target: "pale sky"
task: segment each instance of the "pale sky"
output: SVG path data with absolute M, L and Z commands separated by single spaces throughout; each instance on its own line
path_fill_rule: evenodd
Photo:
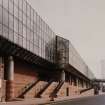
M 95 73 L 96 77 L 100 78 L 101 76 L 101 68 L 100 61 L 103 59 L 105 59 L 105 0 L 28 0 L 31 5 L 53 30 L 55 33 L 60 35 L 70 40 L 78 52 L 93 72 Z

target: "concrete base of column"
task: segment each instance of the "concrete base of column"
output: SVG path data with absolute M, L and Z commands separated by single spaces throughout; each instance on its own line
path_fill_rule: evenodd
M 11 101 L 14 97 L 14 81 L 8 80 L 6 82 L 6 99 L 7 101 Z
M 62 71 L 61 74 L 61 81 L 65 81 L 65 71 Z

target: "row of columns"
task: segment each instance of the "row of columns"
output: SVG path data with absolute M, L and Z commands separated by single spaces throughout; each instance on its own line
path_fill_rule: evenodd
M 90 86 L 91 85 L 87 82 L 76 77 L 73 77 L 69 75 L 69 80 L 68 80 L 71 85 L 72 85 L 72 83 L 77 86 L 83 88 L 89 88 Z M 61 79 L 61 81 L 65 81 L 66 79 L 66 74 L 64 70 L 62 70 L 61 75 L 60 81 Z M 75 79 L 74 80 L 74 78 L 75 78 Z
M 8 59 L 8 68 L 7 73 L 8 71 L 7 75 L 8 73 L 7 78 L 7 86 L 6 91 L 7 95 L 6 96 L 7 100 L 13 99 L 14 97 L 14 61 L 12 56 L 11 55 Z M 83 80 L 78 79 L 80 78 L 73 77 L 76 78 L 75 81 L 72 81 L 71 75 L 70 78 L 70 82 L 75 82 L 76 82 L 76 86 L 80 87 L 81 86 L 82 87 L 82 82 L 81 81 Z M 63 70 L 62 70 L 60 79 L 61 81 L 65 81 L 66 75 L 65 71 Z M 83 82 L 83 84 L 87 85 L 86 84 L 86 82 Z M 74 84 L 75 83 L 73 83 L 73 84 Z
M 9 100 L 13 99 L 14 97 L 14 60 L 12 56 L 9 56 L 8 59 L 8 64 L 7 71 L 7 75 L 6 82 L 7 80 L 6 85 L 6 99 Z M 62 70 L 60 78 L 61 81 L 65 81 L 66 75 L 65 71 L 63 70 Z M 79 79 L 77 77 L 76 81 L 75 81 L 77 86 L 79 86 L 81 83 Z M 72 79 L 70 75 L 70 82 L 72 82 Z

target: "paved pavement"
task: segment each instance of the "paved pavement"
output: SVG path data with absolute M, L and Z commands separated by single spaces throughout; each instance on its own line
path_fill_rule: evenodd
M 51 102 L 49 98 L 38 98 L 28 99 L 22 100 L 18 99 L 18 101 L 14 100 L 13 102 L 4 102 L 0 103 L 0 105 L 105 105 L 105 94 L 101 94 L 103 95 L 94 96 L 82 97 L 76 96 L 78 97 L 66 97 L 54 99 L 56 100 L 53 102 Z M 46 103 L 48 104 L 45 104 Z
M 91 96 L 83 98 L 79 98 L 65 101 L 55 103 L 49 104 L 46 105 L 105 105 L 105 95 L 100 95 L 98 96 Z
M 40 105 L 41 104 L 50 102 L 50 99 L 42 98 L 44 99 L 38 98 L 34 98 L 32 99 L 26 99 L 22 101 L 23 100 L 19 101 L 15 101 L 9 102 L 4 102 L 0 103 L 0 105 Z

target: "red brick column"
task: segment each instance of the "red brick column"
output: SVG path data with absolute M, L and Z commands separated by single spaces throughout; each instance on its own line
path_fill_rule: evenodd
M 6 95 L 5 96 L 6 91 L 5 93 L 6 90 L 6 86 L 5 88 L 6 84 L 4 78 L 4 66 L 3 57 L 0 56 L 0 101 L 5 101 Z
M 10 80 L 9 79 L 6 83 L 6 100 L 8 101 L 14 98 L 14 81 Z

